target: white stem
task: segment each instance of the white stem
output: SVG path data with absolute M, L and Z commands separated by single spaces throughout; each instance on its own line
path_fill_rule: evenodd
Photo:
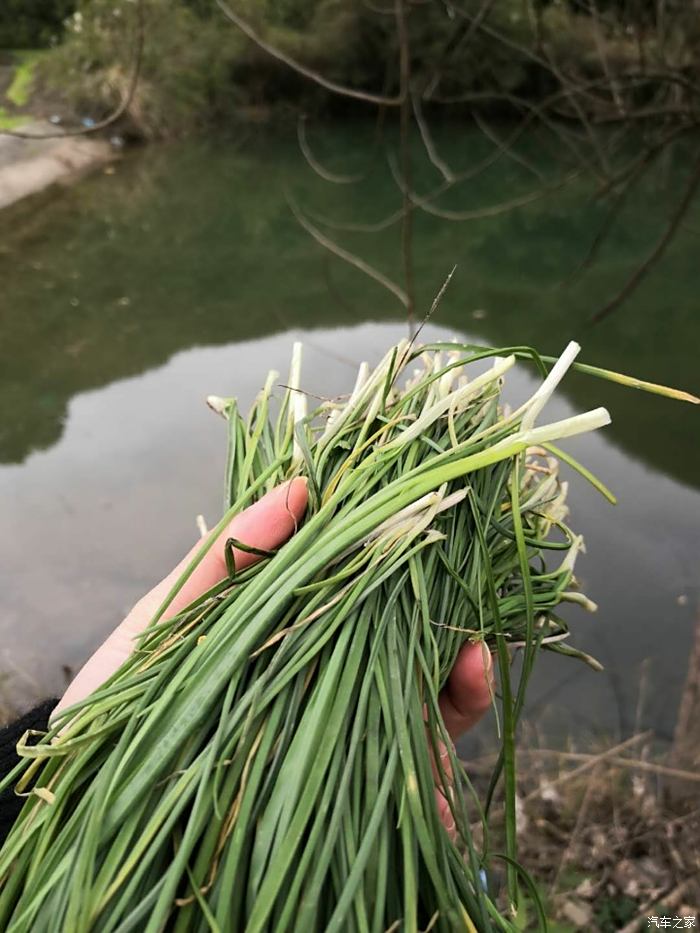
M 540 641 L 540 644 L 549 644 L 563 641 L 570 637 L 569 631 L 552 636 L 547 636 Z M 525 647 L 528 643 L 524 641 L 516 641 L 507 643 L 510 648 L 518 648 Z
M 454 404 L 455 410 L 473 397 L 477 396 L 484 388 L 497 380 L 509 369 L 515 364 L 515 356 L 509 356 L 494 363 L 493 367 L 472 381 L 450 393 L 424 411 L 412 425 L 401 432 L 390 442 L 386 445 L 387 449 L 409 443 L 418 437 Z
M 440 490 L 429 493 L 410 504 L 376 527 L 367 537 L 365 541 L 373 540 L 385 532 L 397 526 L 406 520 L 434 506 L 436 514 L 452 507 L 465 499 L 468 492 L 468 488 L 458 490 L 448 496 L 444 496 L 444 485 Z
M 288 381 L 288 385 L 290 389 L 300 389 L 302 357 L 303 353 L 303 344 L 296 340 L 293 345 Z
M 578 555 L 580 552 L 585 551 L 584 540 L 582 535 L 575 535 L 572 544 L 561 563 L 559 568 L 559 572 L 572 572 Z
M 526 412 L 521 423 L 521 430 L 525 431 L 532 428 L 537 417 L 572 364 L 581 349 L 578 343 L 571 341 L 552 368 L 542 384 L 529 401 Z
M 566 591 L 561 594 L 562 600 L 580 605 L 583 608 L 587 611 L 593 613 L 598 610 L 598 605 L 582 593 L 577 591 Z
M 362 389 L 367 381 L 369 376 L 369 364 L 364 360 L 360 365 L 353 390 L 352 391 L 348 404 L 353 404 L 358 398 Z
M 305 394 L 300 389 L 303 346 L 301 342 L 294 341 L 288 381 L 290 399 L 289 412 L 289 417 L 294 430 L 297 424 L 307 416 L 307 400 Z M 294 431 L 293 440 L 293 463 L 298 464 L 302 459 L 302 453 Z
M 601 407 L 584 413 L 546 425 L 528 430 L 521 430 L 496 443 L 493 449 L 508 447 L 514 443 L 524 443 L 528 446 L 539 445 L 560 439 L 588 432 L 610 424 L 611 419 L 607 409 Z
M 206 399 L 207 405 L 216 413 L 226 418 L 226 409 L 231 399 L 227 399 L 214 395 L 209 395 Z
M 396 353 L 394 357 L 394 350 L 388 352 L 379 364 L 363 383 L 358 389 L 357 395 L 353 392 L 351 398 L 352 404 L 348 403 L 344 405 L 337 418 L 327 424 L 324 432 L 319 441 L 319 446 L 325 446 L 349 418 L 358 414 L 368 402 L 372 395 L 383 384 L 392 361 L 401 359 L 409 342 L 403 339 L 395 348 Z

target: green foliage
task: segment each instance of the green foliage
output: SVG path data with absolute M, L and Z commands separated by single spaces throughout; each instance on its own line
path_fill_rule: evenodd
M 33 48 L 49 46 L 53 40 L 61 35 L 64 21 L 75 9 L 77 0 L 2 0 L 0 7 L 0 48 Z
M 8 130 L 16 128 L 26 121 L 25 117 L 10 115 L 4 107 L 0 106 L 0 129 L 4 129 Z
M 239 0 L 235 7 L 269 42 L 298 61 L 341 84 L 376 93 L 397 93 L 399 86 L 398 51 L 395 18 L 370 4 L 359 4 L 353 0 L 286 0 L 282 3 Z M 469 18 L 455 18 L 443 3 L 411 6 L 407 17 L 413 77 L 418 88 L 433 81 L 443 95 L 495 87 L 511 89 L 526 79 L 525 58 L 492 36 L 478 32 L 463 42 L 471 24 Z M 272 100 L 283 83 L 288 91 L 308 99 L 316 95 L 313 86 L 290 77 L 289 69 L 255 46 L 249 45 L 244 56 L 237 64 L 237 74 L 242 80 L 256 74 L 258 92 Z M 495 8 L 495 22 L 498 28 L 517 41 L 528 42 L 529 23 L 522 13 L 522 4 L 513 0 L 502 0 Z M 479 3 L 469 2 L 463 5 L 476 13 Z
M 213 4 L 198 0 L 143 0 L 145 45 L 141 82 L 128 113 L 132 127 L 144 136 L 173 135 L 234 105 L 267 107 L 291 100 L 311 109 L 327 105 L 329 95 L 245 38 Z M 397 93 L 399 82 L 397 37 L 394 17 L 354 0 L 234 0 L 233 6 L 266 40 L 290 57 L 340 84 L 373 92 Z M 129 0 L 79 0 L 77 9 L 67 22 L 62 46 L 54 51 L 43 72 L 47 85 L 60 89 L 72 106 L 97 117 L 111 112 L 128 91 L 137 37 L 138 6 Z M 527 80 L 533 64 L 492 36 L 480 33 L 463 42 L 470 20 L 451 17 L 443 4 L 426 4 L 411 8 L 409 22 L 412 68 L 418 87 L 432 82 L 442 95 L 456 94 L 496 87 L 512 91 Z M 516 0 L 504 0 L 496 7 L 495 24 L 516 40 L 527 43 L 529 24 Z
M 15 52 L 17 62 L 13 79 L 4 96 L 16 107 L 20 108 L 26 106 L 30 99 L 32 87 L 34 82 L 37 65 L 43 53 L 32 51 Z
M 281 53 L 277 58 L 245 36 L 212 0 L 143 0 L 145 49 L 141 85 L 128 113 L 135 130 L 145 136 L 175 134 L 232 107 L 267 109 L 290 102 L 309 111 L 346 104 L 348 100 L 329 93 L 281 59 L 289 59 L 337 84 L 373 94 L 398 94 L 400 86 L 398 27 L 393 7 L 347 0 L 229 0 L 230 6 L 263 40 Z M 636 13 L 636 5 L 608 3 L 596 17 L 566 0 L 496 0 L 483 15 L 482 0 L 462 0 L 458 7 L 445 3 L 404 4 L 412 89 L 423 96 L 426 109 L 435 103 L 460 103 L 513 111 L 515 97 L 540 100 L 561 86 L 561 70 L 573 81 L 580 77 L 605 78 L 600 42 L 606 42 L 606 62 L 622 73 L 638 63 L 642 42 L 646 61 L 665 66 L 693 62 L 700 39 L 695 17 L 670 4 L 662 29 Z M 110 112 L 126 94 L 132 71 L 139 5 L 132 0 L 78 0 L 78 11 L 67 21 L 62 48 L 57 49 L 49 73 L 52 86 L 63 90 L 71 103 L 92 114 Z M 633 99 L 637 105 L 653 96 L 659 84 L 653 81 Z
M 237 34 L 225 32 L 222 42 L 220 21 L 204 21 L 183 4 L 166 0 L 143 0 L 143 26 L 141 26 L 138 6 L 129 0 L 81 0 L 78 9 L 67 23 L 65 41 L 51 55 L 42 69 L 42 78 L 48 86 L 61 88 L 66 99 L 78 112 L 101 118 L 111 113 L 126 99 L 130 99 L 126 112 L 127 130 L 143 137 L 175 135 L 207 119 L 222 107 L 230 90 L 227 83 L 227 61 L 241 42 Z M 141 35 L 143 46 L 138 84 L 134 93 L 130 95 Z
M 600 899 L 596 907 L 595 918 L 598 929 L 603 933 L 613 933 L 632 921 L 639 913 L 639 906 L 636 900 L 626 895 L 619 895 Z
M 511 417 L 499 405 L 501 378 L 516 360 L 498 355 L 490 369 L 467 383 L 462 366 L 492 357 L 492 351 L 453 343 L 414 348 L 404 339 L 372 370 L 363 365 L 351 396 L 308 414 L 301 396 L 301 344 L 295 345 L 286 392 L 273 414 L 278 374 L 272 371 L 246 420 L 233 399 L 208 399 L 227 420 L 226 513 L 175 585 L 132 656 L 103 688 L 55 722 L 62 731 L 61 749 L 48 738 L 28 752 L 46 761 L 20 763 L 0 788 L 25 772 L 18 789 L 41 775 L 0 855 L 0 875 L 7 881 L 0 903 L 2 929 L 75 929 L 84 915 L 95 929 L 116 929 L 137 921 L 140 929 L 256 931 L 356 930 L 417 929 L 488 931 L 518 931 L 477 880 L 483 863 L 472 838 L 473 820 L 486 819 L 472 794 L 450 793 L 448 773 L 468 781 L 447 738 L 437 696 L 468 636 L 498 652 L 504 747 L 511 747 L 518 702 L 512 703 L 509 642 L 528 641 L 517 697 L 525 687 L 528 656 L 549 647 L 534 630 L 534 608 L 553 633 L 563 625 L 550 611 L 567 595 L 578 541 L 563 524 L 565 492 L 554 469 L 520 457 L 532 445 L 603 425 L 608 415 L 599 411 L 532 429 L 531 424 L 554 387 L 555 374 Z M 310 497 L 304 523 L 290 542 L 248 570 L 227 559 L 230 576 L 171 619 L 162 615 L 166 606 L 240 509 L 280 481 L 303 474 Z M 435 788 L 448 800 L 459 844 L 452 842 L 437 816 Z M 506 863 L 515 866 L 514 811 L 506 820 Z M 544 547 L 569 550 L 557 569 L 545 570 Z M 505 789 L 514 806 L 514 776 L 506 750 Z M 545 541 L 556 527 L 570 540 L 563 545 Z M 537 891 L 522 868 L 519 872 L 536 905 Z M 26 882 L 34 876 L 48 879 L 41 888 Z

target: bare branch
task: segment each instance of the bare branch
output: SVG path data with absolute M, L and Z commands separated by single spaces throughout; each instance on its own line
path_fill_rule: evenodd
M 329 229 L 341 232 L 358 233 L 379 233 L 389 228 L 400 221 L 403 215 L 403 206 L 381 220 L 371 223 L 363 224 L 359 223 L 335 221 L 325 215 L 309 210 L 308 215 L 315 221 L 321 224 Z
M 436 102 L 443 104 L 466 103 L 485 103 L 495 101 L 504 101 L 520 112 L 524 111 L 528 114 L 524 119 L 524 123 L 530 123 L 536 120 L 549 130 L 559 141 L 563 143 L 575 158 L 577 163 L 585 162 L 588 168 L 592 167 L 581 151 L 580 137 L 559 122 L 554 120 L 547 112 L 547 107 L 552 99 L 558 99 L 563 96 L 562 92 L 558 92 L 550 98 L 546 98 L 542 103 L 536 104 L 525 98 L 502 89 L 497 91 L 474 91 L 448 97 L 434 98 Z
M 395 0 L 395 15 L 397 36 L 399 47 L 399 70 L 401 103 L 400 112 L 400 153 L 402 172 L 407 181 L 407 189 L 410 188 L 412 171 L 410 142 L 411 98 L 411 67 L 409 37 L 403 0 Z M 407 191 L 403 195 L 401 227 L 401 245 L 406 295 L 408 299 L 407 310 L 409 334 L 414 332 L 415 297 L 413 269 L 412 236 L 413 205 Z
M 540 182 L 544 182 L 544 176 L 542 172 L 528 160 L 515 151 L 511 144 L 506 146 L 495 132 L 491 128 L 483 117 L 479 115 L 478 111 L 474 110 L 471 115 L 480 131 L 505 154 L 506 157 L 525 168 L 529 172 L 537 177 Z
M 562 284 L 566 285 L 570 284 L 593 265 L 605 240 L 610 232 L 626 201 L 635 184 L 653 164 L 657 156 L 661 154 L 672 140 L 679 136 L 681 131 L 676 129 L 652 147 L 648 147 L 645 152 L 621 173 L 619 173 L 615 182 L 606 186 L 606 193 L 615 192 L 621 180 L 624 184 L 621 191 L 614 193 L 614 199 L 611 207 L 594 237 L 586 254 L 578 265 Z
M 450 59 L 462 45 L 469 42 L 482 20 L 488 15 L 495 0 L 482 0 L 482 4 L 465 30 L 462 30 L 462 35 L 457 34 L 459 30 L 455 30 L 455 34 L 445 45 L 438 65 L 430 79 L 426 82 L 422 94 L 423 99 L 427 100 L 431 98 L 438 86 L 443 74 L 445 61 Z
M 690 177 L 683 196 L 672 216 L 664 232 L 651 252 L 641 265 L 637 268 L 614 298 L 592 316 L 591 323 L 598 323 L 604 319 L 621 305 L 637 287 L 663 255 L 692 203 L 700 185 L 700 157 L 696 163 Z
M 407 192 L 413 204 L 428 214 L 452 221 L 465 221 L 496 216 L 527 205 L 541 199 L 562 188 L 581 175 L 583 170 L 577 170 L 570 173 L 558 182 L 552 185 L 539 187 L 535 190 L 500 203 L 483 208 L 465 211 L 454 211 L 435 207 L 428 198 L 422 197 L 411 191 Z M 392 169 L 396 183 L 401 190 L 406 190 L 405 183 L 396 169 L 395 163 L 391 160 Z
M 287 195 L 287 200 L 294 216 L 303 228 L 321 245 L 332 253 L 371 278 L 395 296 L 406 309 L 409 305 L 408 296 L 402 288 L 378 270 L 359 257 L 341 247 L 311 224 L 291 198 Z
M 349 184 L 357 182 L 364 176 L 360 173 L 353 175 L 344 175 L 333 173 L 323 167 L 313 154 L 309 146 L 306 134 L 306 126 L 307 118 L 305 114 L 301 114 L 297 122 L 297 132 L 299 145 L 300 149 L 311 169 L 324 180 L 336 184 Z
M 269 55 L 304 77 L 336 94 L 374 104 L 386 106 L 400 106 L 402 99 L 401 95 L 393 97 L 367 92 L 341 85 L 326 78 L 318 72 L 304 65 L 263 39 L 258 33 L 223 0 L 216 0 L 217 5 L 228 19 L 236 25 L 248 38 Z
M 449 183 L 454 182 L 455 177 L 450 167 L 439 155 L 422 112 L 419 95 L 413 93 L 411 97 L 414 115 L 424 147 L 430 161 L 442 176 L 445 181 Z
M 493 165 L 503 156 L 507 154 L 508 150 L 526 129 L 531 120 L 529 114 L 523 121 L 514 128 L 509 137 L 500 142 L 494 151 L 470 168 L 455 175 L 453 181 L 442 183 L 426 195 L 420 196 L 423 201 L 431 200 L 446 192 L 452 187 L 476 177 Z M 325 227 L 338 231 L 358 233 L 381 233 L 402 219 L 404 209 L 400 208 L 381 220 L 371 223 L 340 222 L 313 211 L 308 212 L 309 216 Z M 390 154 L 387 158 L 391 169 L 395 173 Z
M 608 56 L 606 51 L 605 40 L 603 33 L 600 11 L 598 7 L 597 0 L 588 0 L 589 11 L 593 24 L 593 29 L 594 39 L 602 69 L 608 81 L 610 89 L 615 105 L 617 111 L 620 116 L 624 116 L 626 107 L 615 78 L 612 73 Z

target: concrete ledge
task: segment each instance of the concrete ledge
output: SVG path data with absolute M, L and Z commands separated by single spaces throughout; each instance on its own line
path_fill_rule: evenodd
M 0 208 L 6 207 L 57 182 L 68 182 L 83 173 L 111 161 L 114 157 L 114 151 L 108 142 L 99 139 L 82 137 L 66 137 L 26 140 L 0 134 Z M 22 129 L 39 135 L 43 132 L 55 134 L 56 128 L 49 123 L 35 124 Z

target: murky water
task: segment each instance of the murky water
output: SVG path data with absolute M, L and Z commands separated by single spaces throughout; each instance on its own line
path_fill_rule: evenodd
M 360 126 L 318 141 L 319 152 L 335 171 L 368 170 L 358 185 L 329 186 L 310 172 L 291 138 L 249 139 L 238 145 L 191 143 L 131 154 L 109 175 L 94 176 L 71 190 L 55 192 L 0 216 L 0 628 L 0 687 L 15 703 L 62 688 L 63 666 L 76 667 L 142 593 L 165 573 L 193 540 L 195 514 L 217 519 L 224 451 L 222 424 L 202 404 L 210 391 L 251 400 L 269 367 L 285 371 L 292 340 L 302 338 L 306 347 L 306 386 L 322 394 L 341 392 L 353 378 L 349 363 L 378 359 L 386 345 L 406 331 L 392 296 L 316 246 L 291 216 L 286 198 L 341 222 L 374 223 L 395 209 L 398 194 L 383 160 L 368 163 L 365 128 Z M 552 417 L 607 403 L 615 423 L 603 433 L 567 445 L 620 495 L 615 509 L 577 479 L 571 483 L 572 522 L 586 536 L 588 551 L 579 568 L 586 591 L 601 605 L 596 618 L 571 609 L 577 642 L 607 665 L 602 675 L 556 657 L 542 661 L 529 710 L 544 725 L 619 733 L 639 722 L 669 733 L 681 687 L 698 599 L 698 545 L 700 522 L 698 409 L 576 376 L 549 409 Z M 699 217 L 693 218 L 632 302 L 597 328 L 586 326 L 590 315 L 621 283 L 659 234 L 664 210 L 651 222 L 649 205 L 672 199 L 680 151 L 634 198 L 591 272 L 564 286 L 606 213 L 582 184 L 519 211 L 463 224 L 417 214 L 415 271 L 421 308 L 425 309 L 454 262 L 459 268 L 429 335 L 463 334 L 492 344 L 530 343 L 554 353 L 572 336 L 583 344 L 585 360 L 699 391 L 697 269 Z M 503 200 L 533 185 L 517 164 L 499 163 L 449 201 L 461 209 Z M 398 275 L 400 260 L 396 227 L 377 232 L 332 234 L 390 275 Z M 478 157 L 479 136 L 450 132 L 439 142 L 456 165 Z M 523 367 L 510 379 L 510 395 L 520 399 L 533 387 L 532 373 Z M 436 183 L 421 165 L 416 185 Z

